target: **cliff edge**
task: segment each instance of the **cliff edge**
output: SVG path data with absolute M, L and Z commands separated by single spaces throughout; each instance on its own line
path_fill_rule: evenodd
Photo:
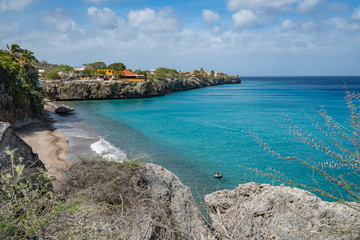
M 360 206 L 354 203 L 349 203 L 353 208 L 334 202 L 323 201 L 310 192 L 301 189 L 282 186 L 273 186 L 266 184 L 252 183 L 254 182 L 240 185 L 234 190 L 225 190 L 212 193 L 205 196 L 205 201 L 210 210 L 210 215 L 217 235 L 231 239 L 331 239 L 359 239 L 360 235 L 360 218 L 359 214 Z
M 228 84 L 241 83 L 241 79 L 238 77 L 228 77 L 226 78 L 199 78 L 177 79 L 163 79 L 137 82 L 135 81 L 91 81 L 84 80 L 64 81 L 46 81 L 42 82 L 41 86 L 45 95 L 49 98 L 57 100 L 79 100 L 102 99 L 114 99 L 137 98 L 151 97 L 158 96 L 162 96 L 170 92 L 189 90 L 209 86 Z
M 6 151 L 13 151 L 14 161 L 15 164 L 24 164 L 28 168 L 35 168 L 37 167 L 44 168 L 43 163 L 39 159 L 37 154 L 33 153 L 32 148 L 19 137 L 15 134 L 11 125 L 11 124 L 4 122 L 0 122 L 0 170 L 11 166 L 11 160 L 10 156 Z

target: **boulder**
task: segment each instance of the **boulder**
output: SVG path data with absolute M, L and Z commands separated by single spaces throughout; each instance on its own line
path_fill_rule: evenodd
M 134 190 L 148 199 L 150 199 L 155 202 L 167 203 L 163 205 L 169 214 L 169 218 L 173 220 L 179 232 L 183 233 L 182 238 L 185 239 L 205 239 L 209 236 L 209 230 L 205 224 L 200 212 L 195 204 L 190 188 L 182 183 L 177 176 L 168 170 L 158 165 L 147 163 L 143 168 L 139 169 L 137 176 L 133 181 L 133 186 Z
M 282 186 L 273 186 L 266 184 L 248 183 L 240 185 L 234 190 L 225 190 L 212 193 L 205 196 L 205 201 L 210 210 L 210 214 L 216 233 L 220 239 L 333 239 L 359 239 L 360 235 L 360 206 L 355 203 L 347 202 L 350 207 L 346 205 L 333 202 L 324 201 L 310 192 L 301 189 Z
M 6 152 L 12 151 L 14 156 L 13 160 L 15 164 L 25 164 L 25 168 L 35 168 L 37 167 L 44 168 L 44 164 L 40 161 L 37 154 L 33 153 L 32 148 L 25 142 L 19 137 L 15 134 L 11 125 L 11 124 L 4 122 L 0 122 L 0 170 L 11 166 L 12 162 L 11 161 L 11 156 Z
M 55 111 L 54 109 L 55 113 L 60 114 L 69 114 L 74 112 L 74 108 L 72 108 L 68 106 L 64 105 L 59 105 L 61 106 L 56 107 Z

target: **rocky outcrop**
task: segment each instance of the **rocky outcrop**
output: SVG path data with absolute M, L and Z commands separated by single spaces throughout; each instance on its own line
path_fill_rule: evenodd
M 11 157 L 8 153 L 8 151 L 13 151 L 13 159 L 15 164 L 24 164 L 28 168 L 32 168 L 39 167 L 44 168 L 43 164 L 38 158 L 37 154 L 33 153 L 32 148 L 19 137 L 15 134 L 11 125 L 11 124 L 4 122 L 0 122 L 0 170 L 11 166 Z
M 249 183 L 241 185 L 233 191 L 225 190 L 216 192 L 205 196 L 205 201 L 210 210 L 210 215 L 217 233 L 221 238 L 230 239 L 359 239 L 360 235 L 360 206 L 354 203 L 350 203 L 355 209 L 349 207 L 345 205 L 332 202 L 323 201 L 310 192 L 296 188 L 286 187 L 282 185 L 277 187 L 266 184 Z
M 57 181 L 55 188 L 57 196 L 68 201 L 80 198 L 88 199 L 87 205 L 114 206 L 124 206 L 120 211 L 110 211 L 101 212 L 102 207 L 95 207 L 91 214 L 85 213 L 60 220 L 61 222 L 86 226 L 93 225 L 93 221 L 100 224 L 109 228 L 100 229 L 102 235 L 119 233 L 122 237 L 109 237 L 109 239 L 209 239 L 210 233 L 204 222 L 200 213 L 195 204 L 189 187 L 182 184 L 178 177 L 169 171 L 155 164 L 143 164 L 121 163 L 103 160 L 92 157 L 81 158 L 67 170 L 62 178 Z M 87 219 L 86 223 L 82 220 L 72 223 L 73 219 Z M 100 210 L 94 214 L 95 209 Z
M 56 107 L 54 111 L 57 114 L 69 114 L 74 112 L 74 108 L 72 108 L 68 106 L 64 105 L 59 105 L 61 106 Z
M 101 99 L 111 99 L 134 98 L 161 96 L 167 93 L 172 92 L 188 90 L 209 86 L 212 86 L 224 84 L 241 83 L 241 79 L 237 77 L 229 77 L 225 78 L 200 78 L 178 79 L 164 79 L 138 82 L 132 81 L 88 81 L 84 80 L 70 81 L 45 81 L 41 84 L 44 94 L 51 99 L 60 100 L 78 100 Z
M 135 191 L 141 193 L 144 197 L 153 201 L 166 203 L 164 206 L 170 217 L 176 225 L 176 229 L 185 235 L 182 236 L 186 239 L 201 239 L 201 236 L 206 237 L 209 231 L 206 227 L 200 213 L 195 204 L 189 187 L 185 186 L 173 173 L 158 165 L 154 164 L 146 164 L 145 167 L 139 169 L 138 174 L 133 186 Z
M 0 92 L 0 121 L 7 122 L 11 123 L 14 127 L 20 127 L 28 124 L 34 122 L 38 121 L 42 118 L 43 114 L 43 109 L 42 98 L 35 96 L 30 96 L 29 99 L 22 99 L 22 103 L 17 103 L 12 96 L 4 92 Z

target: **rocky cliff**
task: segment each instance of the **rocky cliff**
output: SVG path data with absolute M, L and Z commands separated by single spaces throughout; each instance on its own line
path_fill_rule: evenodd
M 41 97 L 35 96 L 29 96 L 29 99 L 25 99 L 20 103 L 15 101 L 14 97 L 0 90 L 0 121 L 7 122 L 11 123 L 14 127 L 20 127 L 28 124 L 35 121 L 39 121 L 43 115 L 43 106 Z
M 195 204 L 189 187 L 182 184 L 178 177 L 169 171 L 155 164 L 143 164 L 135 166 L 91 158 L 81 158 L 72 165 L 57 183 L 55 188 L 58 197 L 64 198 L 70 201 L 79 197 L 87 199 L 87 206 L 94 206 L 91 214 L 80 212 L 60 220 L 72 226 L 77 225 L 82 228 L 86 228 L 95 222 L 108 227 L 99 229 L 101 236 L 107 236 L 108 239 L 206 239 L 210 234 Z M 113 206 L 111 212 L 99 206 L 105 206 Z M 121 211 L 116 211 L 120 207 Z
M 241 83 L 241 79 L 237 77 L 229 77 L 225 78 L 200 78 L 178 79 L 166 79 L 146 81 L 139 82 L 131 81 L 79 81 L 81 80 L 73 81 L 45 81 L 41 84 L 44 94 L 51 99 L 60 100 L 77 100 L 100 99 L 138 98 L 145 97 L 161 96 L 167 93 L 172 92 L 188 90 L 209 86 L 225 84 Z
M 33 168 L 38 167 L 44 168 L 43 164 L 38 158 L 37 154 L 33 153 L 32 148 L 19 137 L 15 134 L 11 125 L 11 124 L 4 122 L 0 122 L 0 169 L 6 168 L 11 166 L 11 161 L 10 156 L 6 151 L 14 151 L 14 164 L 25 164 L 25 167 L 29 168 Z
M 354 208 L 333 202 L 324 201 L 307 191 L 296 188 L 281 186 L 276 187 L 266 184 L 249 183 L 241 185 L 233 191 L 225 190 L 216 192 L 205 196 L 205 202 L 211 211 L 210 214 L 213 221 L 213 226 L 220 237 L 227 239 L 332 239 L 359 239 L 360 235 L 360 206 L 354 203 L 350 203 Z

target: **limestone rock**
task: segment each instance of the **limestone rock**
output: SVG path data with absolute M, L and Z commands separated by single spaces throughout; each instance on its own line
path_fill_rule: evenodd
M 193 200 L 190 188 L 184 185 L 173 173 L 158 165 L 147 163 L 145 167 L 139 170 L 139 177 L 134 185 L 134 189 L 148 198 L 156 202 L 161 202 L 168 203 L 167 208 L 171 218 L 176 222 L 176 227 L 180 232 L 185 233 L 185 239 L 201 239 L 201 236 L 206 237 L 209 231 L 205 225 L 201 215 Z
M 102 99 L 114 99 L 137 98 L 160 96 L 162 96 L 170 92 L 189 90 L 209 86 L 213 86 L 223 84 L 241 83 L 241 79 L 237 77 L 230 77 L 226 78 L 218 78 L 212 79 L 204 78 L 182 79 L 161 79 L 150 81 L 142 81 L 138 82 L 132 81 L 91 81 L 79 80 L 67 82 L 68 81 L 45 81 L 41 84 L 44 94 L 55 100 L 79 100 Z
M 282 186 L 273 186 L 266 184 L 249 183 L 241 185 L 233 191 L 225 190 L 212 193 L 205 196 L 205 201 L 207 205 L 211 210 L 210 215 L 213 222 L 213 226 L 219 235 L 227 239 L 358 239 L 360 236 L 360 206 L 354 203 L 348 203 L 358 209 L 356 210 L 345 205 L 332 202 L 323 201 L 312 193 L 301 189 Z
M 39 167 L 44 168 L 43 164 L 38 158 L 37 154 L 33 153 L 32 148 L 19 137 L 15 134 L 11 125 L 11 124 L 4 122 L 0 122 L 0 169 L 6 168 L 11 166 L 10 156 L 6 153 L 6 149 L 11 151 L 15 150 L 14 159 L 14 163 L 17 164 L 21 163 L 26 165 L 24 166 L 28 168 L 32 168 Z
M 94 202 L 102 204 L 105 202 L 113 204 L 120 204 L 126 206 L 123 212 L 111 212 L 111 217 L 106 218 L 106 214 L 97 213 L 93 216 L 86 215 L 80 218 L 87 219 L 92 226 L 92 222 L 101 222 L 103 226 L 113 226 L 109 228 L 117 231 L 120 229 L 123 236 L 118 239 L 126 239 L 135 240 L 142 239 L 146 240 L 155 239 L 211 239 L 210 231 L 206 226 L 198 209 L 195 204 L 189 187 L 182 184 L 178 177 L 169 171 L 155 164 L 146 164 L 136 167 L 125 167 L 117 163 L 103 160 L 99 160 L 92 158 L 81 158 L 70 167 L 65 173 L 63 177 L 59 179 L 55 185 L 57 196 L 68 200 L 81 198 L 90 199 L 89 203 Z M 73 220 L 65 218 L 61 221 L 66 223 Z M 106 230 L 102 231 L 105 235 Z
M 72 108 L 68 106 L 65 105 L 61 105 L 57 107 L 54 111 L 55 113 L 60 114 L 67 114 L 72 113 L 74 112 L 74 108 Z
M 41 97 L 33 95 L 30 95 L 28 100 L 24 100 L 21 104 L 14 100 L 12 96 L 6 93 L 0 93 L 0 121 L 4 122 L 8 122 L 14 126 L 15 128 L 19 127 L 24 126 L 33 122 L 38 122 L 43 116 L 43 105 Z

